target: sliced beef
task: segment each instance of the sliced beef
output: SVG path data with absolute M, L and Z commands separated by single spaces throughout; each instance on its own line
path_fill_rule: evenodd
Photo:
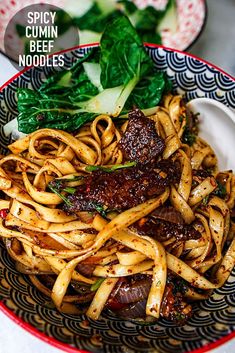
M 135 161 L 142 164 L 153 163 L 155 162 L 157 157 L 162 153 L 165 147 L 164 140 L 157 134 L 154 122 L 148 118 L 139 110 L 135 109 L 129 113 L 129 119 L 128 123 L 127 128 L 123 136 L 119 142 L 119 147 L 121 150 L 126 161 Z
M 135 167 L 122 169 L 109 173 L 102 171 L 93 172 L 89 177 L 85 179 L 85 183 L 77 187 L 75 194 L 67 196 L 72 206 L 65 205 L 66 211 L 94 211 L 101 207 L 105 209 L 121 211 L 135 206 L 164 192 L 165 188 L 171 184 L 178 182 L 179 178 L 179 173 L 178 166 L 170 160 L 163 160 L 154 165 L 138 165 Z

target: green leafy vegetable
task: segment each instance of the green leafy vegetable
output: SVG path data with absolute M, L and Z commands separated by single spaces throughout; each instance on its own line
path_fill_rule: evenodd
M 142 10 L 138 10 L 134 13 L 134 17 L 135 27 L 138 31 L 143 31 L 143 32 L 147 31 L 151 31 L 156 32 L 156 28 L 159 23 L 164 16 L 166 10 L 161 11 L 151 6 L 149 6 Z
M 18 127 L 19 131 L 26 133 L 32 132 L 40 128 L 53 128 L 70 131 L 73 131 L 81 126 L 85 123 L 94 119 L 97 114 L 85 112 L 76 105 L 67 100 L 62 100 L 57 95 L 43 94 L 27 89 L 18 89 L 18 107 L 19 113 L 18 118 Z
M 115 20 L 107 26 L 100 43 L 101 49 L 101 56 L 100 60 L 101 72 L 101 81 L 103 88 L 110 88 L 122 85 L 125 85 L 134 78 L 138 79 L 138 78 L 142 77 L 153 70 L 153 62 L 144 49 L 141 40 L 128 19 L 124 16 Z
M 127 0 L 118 0 L 117 3 L 123 5 L 123 10 L 126 15 L 130 15 L 134 13 L 134 12 L 138 10 L 138 7 L 135 5 L 133 1 Z
M 73 25 L 75 25 L 81 30 L 88 30 L 100 33 L 104 31 L 106 25 L 114 19 L 122 15 L 121 11 L 116 10 L 115 6 L 112 6 L 112 9 L 108 10 L 109 11 L 104 11 L 104 7 L 99 6 L 98 1 L 96 1 L 90 9 L 81 17 L 75 17 L 73 20 Z
M 168 93 L 171 89 L 171 85 L 167 82 L 169 82 L 166 78 L 164 73 L 157 72 L 152 76 L 146 77 L 141 80 L 136 86 L 129 97 L 125 106 L 128 109 L 132 109 L 134 105 L 141 109 L 144 109 L 156 106 L 158 105 L 162 97 L 163 93 Z
M 143 33 L 142 32 L 141 37 L 142 41 L 145 43 L 162 44 L 162 42 L 161 35 L 159 33 L 155 33 L 150 31 L 147 31 Z M 138 33 L 140 34 L 139 31 Z
M 169 88 L 169 82 L 164 74 L 156 72 L 152 61 L 146 52 L 138 35 L 126 16 L 119 16 L 112 22 L 108 24 L 102 38 L 100 48 L 93 49 L 83 58 L 78 60 L 70 69 L 59 72 L 45 81 L 37 92 L 29 89 L 18 88 L 18 130 L 27 134 L 41 128 L 55 128 L 70 131 L 74 131 L 100 114 L 106 114 L 116 117 L 135 106 L 145 109 L 156 107 L 162 96 Z
M 96 291 L 98 289 L 105 279 L 106 278 L 99 278 L 96 282 L 92 284 L 91 289 L 91 291 Z
M 124 164 L 118 164 L 114 165 L 111 167 L 97 166 L 93 166 L 91 165 L 86 167 L 86 171 L 90 172 L 97 171 L 102 170 L 100 171 L 108 172 L 112 172 L 119 169 L 127 168 L 131 167 L 136 166 L 136 162 L 128 162 Z
M 173 33 L 175 32 L 178 24 L 176 2 L 175 0 L 169 0 L 163 10 L 159 10 L 152 6 L 148 6 L 143 9 L 139 9 L 132 1 L 126 0 L 94 0 L 92 5 L 87 12 L 80 17 L 75 17 L 73 20 L 73 25 L 77 25 L 81 32 L 81 37 L 88 31 L 90 35 L 90 42 L 95 42 L 98 34 L 102 33 L 104 30 L 106 25 L 123 14 L 129 17 L 130 21 L 136 29 L 142 41 L 152 43 L 161 44 L 161 39 L 160 30 L 171 29 Z
M 97 4 L 94 4 L 82 17 L 76 18 L 73 19 L 73 22 L 80 30 L 87 29 L 97 32 L 99 32 L 103 31 L 104 27 L 104 26 L 102 18 L 102 13 Z

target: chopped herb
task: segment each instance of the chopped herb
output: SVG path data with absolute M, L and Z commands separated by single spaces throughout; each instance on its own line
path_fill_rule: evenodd
M 223 199 L 225 198 L 226 194 L 227 194 L 226 189 L 224 185 L 218 181 L 217 182 L 218 186 L 217 187 L 214 191 L 213 194 Z
M 161 281 L 159 279 L 158 282 L 157 281 L 156 286 L 160 286 L 161 285 Z
M 181 124 L 184 120 L 185 119 L 183 115 L 180 115 L 179 120 L 179 121 Z
M 168 275 L 167 279 L 167 283 L 169 284 L 173 284 L 173 294 L 175 295 L 179 292 L 183 294 L 185 294 L 187 291 L 188 287 L 188 283 L 183 279 L 179 277 L 171 276 L 173 275 Z
M 185 130 L 183 136 L 183 142 L 189 145 L 190 146 L 191 146 L 195 143 L 196 139 L 196 135 L 189 132 L 191 131 L 186 127 L 185 126 Z
M 198 134 L 198 117 L 199 113 L 193 114 L 195 113 L 189 112 L 185 115 L 186 120 L 186 124 L 184 130 L 184 132 L 182 138 L 182 142 L 187 144 L 190 146 L 191 146 L 195 143 L 197 134 Z
M 85 178 L 85 176 L 81 176 L 83 175 L 79 176 L 73 176 L 70 178 L 58 178 L 55 180 L 62 182 L 70 182 L 79 181 Z
M 86 171 L 90 172 L 97 171 L 102 170 L 100 171 L 108 172 L 112 172 L 119 169 L 132 167 L 135 166 L 136 166 L 136 162 L 128 162 L 124 164 L 118 164 L 111 167 L 97 166 L 91 165 L 86 167 Z
M 71 187 L 67 187 L 63 189 L 64 191 L 70 194 L 74 194 L 76 192 L 76 188 Z
M 186 319 L 184 318 L 186 318 L 184 314 L 179 312 L 176 312 L 175 315 L 175 319 L 176 317 L 177 321 L 182 321 Z
M 49 189 L 61 198 L 67 205 L 71 207 L 72 205 L 72 204 L 63 194 L 62 195 L 58 189 L 58 187 L 56 187 L 56 183 L 51 182 L 51 183 L 48 184 Z
M 94 202 L 90 202 L 90 203 L 93 207 L 102 217 L 106 217 L 107 215 L 107 211 L 108 211 L 107 209 L 105 210 L 104 206 L 101 204 Z
M 106 278 L 99 278 L 96 282 L 92 284 L 91 289 L 91 291 L 96 291 L 98 289 L 105 279 Z
M 207 195 L 202 201 L 203 206 L 204 205 L 207 205 L 209 200 L 209 195 Z

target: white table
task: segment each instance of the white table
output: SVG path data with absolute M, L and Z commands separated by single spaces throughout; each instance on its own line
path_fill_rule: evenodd
M 205 31 L 198 42 L 193 47 L 190 51 L 194 54 L 207 60 L 222 68 L 230 74 L 235 76 L 235 44 L 234 40 L 235 34 L 234 16 L 235 12 L 235 4 L 234 0 L 226 0 L 222 1 L 218 0 L 208 0 L 209 16 Z M 28 353 L 59 353 L 61 351 L 39 340 L 28 333 L 14 323 L 0 312 L 0 353 L 13 353 L 17 352 Z M 0 86 L 13 76 L 17 71 L 3 55 L 0 55 Z M 233 340 L 212 351 L 214 353 L 231 353 L 235 351 L 235 338 Z

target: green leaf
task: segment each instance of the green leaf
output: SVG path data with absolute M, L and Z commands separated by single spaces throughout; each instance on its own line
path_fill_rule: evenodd
M 140 78 L 153 69 L 153 63 L 142 44 L 141 40 L 127 17 L 122 16 L 107 25 L 100 44 L 101 48 L 101 55 L 100 59 L 101 71 L 101 81 L 103 88 L 110 88 L 127 84 L 132 78 L 136 77 Z
M 103 30 L 103 26 L 100 22 L 102 17 L 102 13 L 100 9 L 97 4 L 94 4 L 83 16 L 79 17 L 75 17 L 73 20 L 73 24 L 77 26 L 80 30 L 88 29 L 96 32 L 100 32 Z
M 129 97 L 125 105 L 125 109 L 131 109 L 135 106 L 141 109 L 145 109 L 156 106 L 158 105 L 162 97 L 163 93 L 165 93 L 170 90 L 167 84 L 167 79 L 164 73 L 159 72 L 155 72 L 153 76 L 146 77 L 141 80 L 136 86 Z
M 92 284 L 91 289 L 91 291 L 96 291 L 98 289 L 105 279 L 106 278 L 99 278 L 96 282 Z
M 144 9 L 138 10 L 137 11 L 134 15 L 135 28 L 138 30 L 145 31 L 151 31 L 156 32 L 156 28 L 159 23 L 164 16 L 166 10 L 158 10 L 151 6 L 149 6 Z
M 107 11 L 102 11 L 102 9 L 99 5 L 99 4 L 95 2 L 94 4 L 83 16 L 79 17 L 75 17 L 73 20 L 73 25 L 77 26 L 80 30 L 88 30 L 100 33 L 104 31 L 106 25 L 112 21 L 113 19 L 118 17 L 122 15 L 121 11 L 116 10 L 105 12 Z
M 162 39 L 160 34 L 153 31 L 141 31 L 139 30 L 138 32 L 142 40 L 142 42 L 146 43 L 161 44 L 162 44 Z
M 18 130 L 25 133 L 29 133 L 41 128 L 55 128 L 70 131 L 77 129 L 87 122 L 91 121 L 98 115 L 96 114 L 86 112 L 68 100 L 63 100 L 56 96 L 41 94 L 38 92 L 33 91 L 29 89 L 18 89 L 18 108 L 19 112 L 18 119 Z
M 87 75 L 84 71 L 81 71 L 77 79 L 76 85 L 75 83 L 72 90 L 71 88 L 71 90 L 69 96 L 70 101 L 76 104 L 76 102 L 81 102 L 86 101 L 95 96 L 99 94 L 99 90 L 89 79 Z
M 127 15 L 131 15 L 132 14 L 139 9 L 138 8 L 135 4 L 133 4 L 135 3 L 129 0 L 118 0 L 117 3 L 123 5 L 123 9 L 125 14 Z

